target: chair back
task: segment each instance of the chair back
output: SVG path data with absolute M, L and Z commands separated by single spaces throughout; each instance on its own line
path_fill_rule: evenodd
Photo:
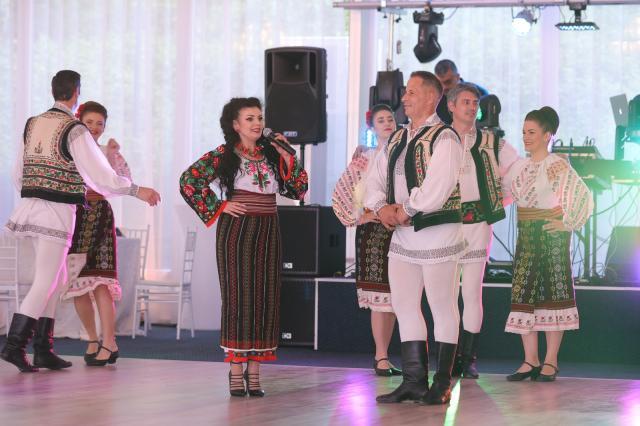
M 183 288 L 191 285 L 192 278 L 192 274 L 194 262 L 195 254 L 197 232 L 187 230 L 186 238 L 184 255 L 183 260 L 183 265 L 182 284 Z
M 147 227 L 142 229 L 128 228 L 119 228 L 125 237 L 140 240 L 140 275 L 139 273 L 140 280 L 145 280 L 145 275 L 146 265 L 148 250 L 148 245 L 150 230 L 150 225 L 147 225 Z
M 16 288 L 18 281 L 18 246 L 16 238 L 8 232 L 4 231 L 0 231 L 0 289 L 5 290 L 13 290 Z

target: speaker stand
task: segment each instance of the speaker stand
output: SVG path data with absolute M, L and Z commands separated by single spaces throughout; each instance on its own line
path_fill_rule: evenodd
M 306 144 L 302 143 L 301 145 L 300 143 L 300 159 L 302 167 L 303 169 L 306 166 L 305 159 Z M 301 200 L 300 201 L 299 206 L 303 206 L 305 205 L 304 198 Z

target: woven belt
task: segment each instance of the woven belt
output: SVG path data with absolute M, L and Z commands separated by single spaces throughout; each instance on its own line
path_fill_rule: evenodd
M 551 219 L 561 218 L 563 214 L 562 208 L 558 206 L 551 209 L 545 209 L 529 208 L 517 207 L 517 213 L 518 221 L 533 221 Z
M 277 213 L 276 201 L 276 197 L 274 193 L 268 194 L 264 194 L 241 190 L 235 190 L 232 195 L 231 201 L 243 203 L 245 207 L 247 215 L 271 215 Z

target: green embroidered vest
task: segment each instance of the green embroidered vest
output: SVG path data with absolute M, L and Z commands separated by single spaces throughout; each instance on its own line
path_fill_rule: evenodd
M 85 184 L 77 169 L 69 151 L 68 143 L 69 133 L 75 126 L 83 124 L 63 111 L 53 108 L 42 114 L 31 118 L 27 121 L 24 132 L 24 149 L 21 198 L 38 198 L 50 201 L 69 204 L 83 204 L 85 200 Z
M 428 126 L 421 130 L 411 141 L 407 141 L 408 137 L 408 129 L 401 129 L 392 134 L 388 143 L 387 152 L 389 160 L 388 164 L 387 201 L 390 205 L 395 203 L 394 190 L 394 170 L 399 157 L 405 148 L 407 148 L 404 167 L 407 186 L 409 194 L 413 188 L 422 186 L 429 163 L 433 154 L 433 146 L 440 133 L 446 129 L 454 130 L 447 125 L 440 123 L 433 126 Z M 428 213 L 419 212 L 410 219 L 415 231 L 432 226 L 448 223 L 462 223 L 461 201 L 459 183 L 458 183 L 441 209 Z
M 476 130 L 476 141 L 470 151 L 476 169 L 476 173 L 480 196 L 479 202 L 480 212 L 470 221 L 465 219 L 464 223 L 475 223 L 485 221 L 490 225 L 505 218 L 506 216 L 503 204 L 503 192 L 501 186 L 501 179 L 499 173 L 499 161 L 500 139 L 493 131 L 485 130 Z M 467 210 L 467 203 L 463 203 L 463 210 Z

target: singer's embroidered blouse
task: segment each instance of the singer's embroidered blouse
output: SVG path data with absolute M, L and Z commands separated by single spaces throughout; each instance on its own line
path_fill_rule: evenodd
M 278 172 L 269 164 L 266 159 L 255 161 L 240 156 L 241 164 L 234 181 L 234 188 L 263 194 L 278 193 L 288 198 L 302 200 L 308 188 L 308 176 L 296 158 L 292 156 L 289 164 L 281 163 Z M 217 171 L 226 146 L 222 145 L 215 149 L 205 154 L 188 168 L 180 177 L 180 190 L 181 194 L 189 206 L 193 208 L 200 218 L 207 226 L 211 226 L 224 210 L 226 202 L 219 197 L 210 185 L 213 184 L 220 190 Z M 279 173 L 284 182 L 280 187 L 275 173 Z

